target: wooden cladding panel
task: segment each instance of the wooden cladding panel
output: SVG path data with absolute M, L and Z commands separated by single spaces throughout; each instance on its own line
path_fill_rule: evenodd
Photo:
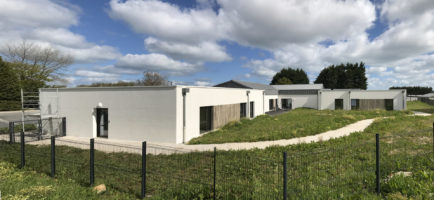
M 229 122 L 233 121 L 237 121 L 240 120 L 240 104 L 230 104 L 228 105 L 223 105 L 213 106 L 213 129 L 221 128 L 222 127 Z
M 385 109 L 385 100 L 383 99 L 360 99 L 360 105 L 359 109 L 362 110 L 382 109 Z

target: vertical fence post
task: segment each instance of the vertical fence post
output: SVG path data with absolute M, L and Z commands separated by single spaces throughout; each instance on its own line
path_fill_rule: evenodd
M 433 124 L 433 129 L 432 133 L 433 141 L 432 139 L 433 145 L 433 157 L 434 155 L 434 121 Z
M 287 200 L 287 152 L 283 152 L 283 200 Z
M 15 138 L 14 131 L 15 131 L 14 129 L 15 125 L 14 122 L 9 122 L 9 133 L 10 139 L 9 143 L 12 144 L 15 142 Z
M 41 140 L 42 138 L 42 121 L 40 118 L 38 121 L 38 140 Z
M 90 139 L 90 185 L 92 186 L 94 183 L 94 138 Z
M 213 167 L 213 199 L 215 200 L 216 198 L 216 147 L 214 147 L 213 162 L 214 166 Z
M 376 135 L 376 191 L 377 195 L 380 195 L 380 163 L 380 141 L 378 132 Z
M 21 168 L 24 168 L 25 164 L 25 142 L 24 133 L 22 130 L 20 136 L 21 142 L 20 140 L 21 150 Z
M 142 178 L 141 183 L 141 198 L 144 199 L 146 195 L 146 148 L 147 146 L 146 141 L 143 141 L 142 144 L 142 170 L 141 174 Z
M 66 117 L 63 117 L 62 120 L 62 136 L 66 136 Z
M 55 136 L 51 136 L 51 177 L 53 177 L 54 179 L 55 175 L 55 168 L 56 170 L 55 163 Z

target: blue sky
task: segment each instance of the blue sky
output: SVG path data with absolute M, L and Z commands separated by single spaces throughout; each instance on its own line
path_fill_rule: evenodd
M 120 80 L 135 80 L 141 78 L 144 71 L 154 71 L 162 73 L 170 80 L 178 84 L 199 85 L 211 85 L 233 79 L 264 83 L 269 83 L 273 74 L 283 67 L 303 68 L 308 74 L 312 83 L 321 69 L 332 64 L 363 61 L 367 65 L 368 89 L 386 89 L 391 86 L 402 85 L 413 85 L 434 86 L 434 2 L 429 0 L 409 1 L 402 0 L 390 1 L 347 0 L 301 1 L 272 0 L 268 1 L 252 0 L 188 0 L 182 1 L 130 0 L 5 0 L 0 5 L 0 27 L 3 31 L 0 35 L 0 46 L 24 40 L 43 45 L 48 45 L 74 57 L 76 62 L 67 68 L 64 84 L 71 86 L 96 82 L 114 82 Z

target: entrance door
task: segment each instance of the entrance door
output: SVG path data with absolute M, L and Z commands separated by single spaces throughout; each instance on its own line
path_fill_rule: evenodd
M 343 99 L 335 99 L 335 110 L 342 110 L 343 108 Z
M 103 137 L 107 138 L 108 136 L 108 108 L 96 108 L 96 115 L 97 133 L 97 137 Z
M 212 106 L 209 106 L 205 107 L 200 107 L 200 133 L 203 133 L 212 130 Z

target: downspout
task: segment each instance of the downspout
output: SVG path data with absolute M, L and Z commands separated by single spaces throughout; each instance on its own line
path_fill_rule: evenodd
M 183 104 L 183 142 L 185 145 L 186 141 L 186 95 L 189 91 L 189 88 L 182 88 Z
M 351 102 L 351 91 L 349 91 L 348 98 L 349 96 L 348 100 L 349 102 L 348 106 L 349 104 L 348 110 L 351 110 L 352 105 Z

